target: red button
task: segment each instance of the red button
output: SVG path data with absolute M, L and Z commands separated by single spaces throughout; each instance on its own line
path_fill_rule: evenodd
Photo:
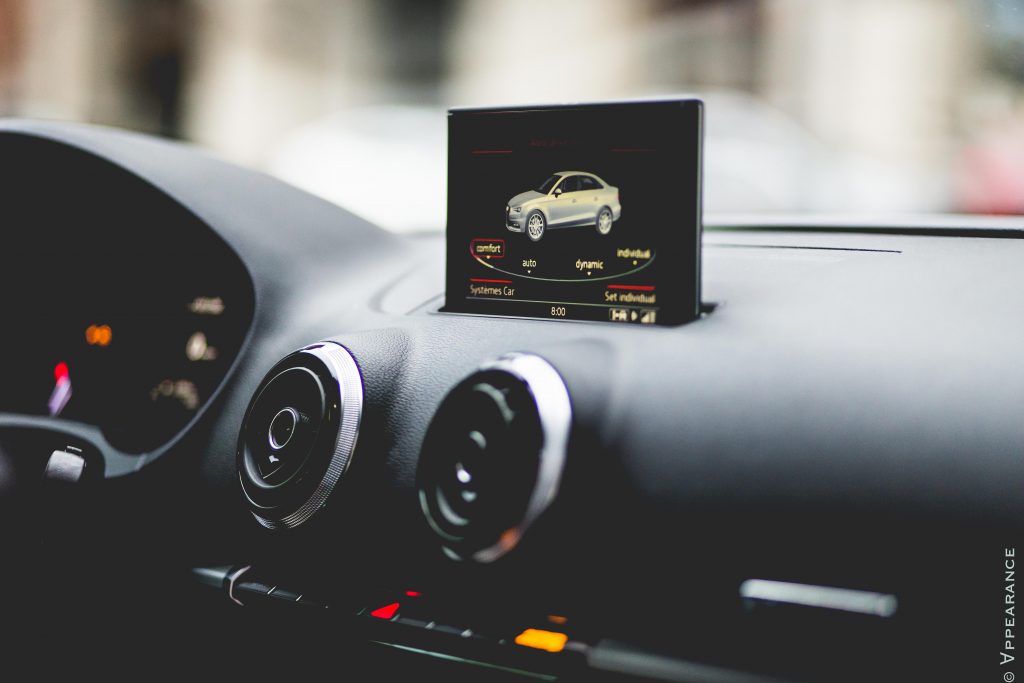
M 378 608 L 370 612 L 371 616 L 381 619 L 390 620 L 397 612 L 400 606 L 401 605 L 396 602 Z

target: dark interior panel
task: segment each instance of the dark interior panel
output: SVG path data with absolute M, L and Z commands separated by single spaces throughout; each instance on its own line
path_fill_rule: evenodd
M 59 442 L 82 442 L 102 465 L 72 500 L 40 484 L 36 496 L 9 498 L 9 546 L 31 558 L 10 577 L 61 616 L 107 610 L 133 624 L 127 641 L 137 654 L 175 637 L 237 671 L 257 673 L 261 637 L 302 649 L 298 668 L 333 664 L 389 681 L 430 671 L 451 680 L 512 679 L 736 681 L 888 680 L 974 670 L 1001 646 L 1005 553 L 1022 533 L 1024 364 L 1018 362 L 1024 331 L 1024 231 L 1001 220 L 879 225 L 733 223 L 707 227 L 703 246 L 703 317 L 678 327 L 528 320 L 441 312 L 445 248 L 442 235 L 395 236 L 284 184 L 164 142 L 76 126 L 7 122 L 0 126 L 0 188 L 5 206 L 2 287 L 7 330 L 0 342 L 0 471 L 33 479 Z M 286 480 L 258 467 L 240 486 L 240 438 L 285 440 L 305 424 L 331 426 L 330 439 L 313 430 L 288 471 L 307 496 L 333 471 L 330 495 L 293 528 L 266 529 L 257 520 L 266 491 Z M 333 447 L 357 392 L 322 357 L 292 422 L 271 425 L 281 406 L 248 409 L 265 376 L 290 353 L 326 341 L 345 350 L 358 366 L 360 415 L 342 466 Z M 548 474 L 543 447 L 557 441 L 556 421 L 543 420 L 559 390 L 570 399 L 563 451 Z M 65 363 L 75 392 L 59 416 L 47 415 L 58 363 Z M 524 455 L 525 470 L 488 462 L 499 439 Z M 542 360 L 555 375 L 518 374 L 510 352 Z M 438 406 L 468 377 L 455 411 L 430 431 Z M 193 381 L 198 404 L 182 413 L 177 380 Z M 951 655 L 925 664 L 899 654 L 938 647 Z M 197 330 L 216 358 L 191 360 Z M 84 337 L 92 325 L 111 328 L 108 346 Z M 35 599 L 7 596 L 12 610 L 36 610 Z M 456 533 L 460 520 L 479 523 L 480 538 Z M 259 442 L 260 457 L 294 457 Z M 85 634 L 90 647 L 107 646 L 106 636 Z M 498 543 L 493 559 L 472 559 Z

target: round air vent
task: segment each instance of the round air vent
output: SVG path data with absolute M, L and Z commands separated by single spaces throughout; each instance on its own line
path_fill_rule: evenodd
M 542 358 L 529 354 L 508 354 L 486 364 L 451 390 L 436 412 L 424 442 L 418 468 L 417 483 L 420 505 L 430 527 L 441 540 L 444 550 L 451 558 L 491 562 L 514 548 L 529 527 L 556 497 L 564 465 L 571 424 L 571 407 L 568 391 L 558 372 Z
M 285 357 L 263 379 L 246 412 L 239 440 L 237 462 L 241 485 L 257 520 L 268 528 L 295 527 L 309 519 L 324 503 L 350 464 L 362 413 L 363 391 L 361 374 L 355 360 L 345 348 L 332 342 L 309 346 Z

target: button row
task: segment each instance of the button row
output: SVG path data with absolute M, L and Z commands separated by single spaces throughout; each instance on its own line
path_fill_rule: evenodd
M 235 582 L 232 589 L 231 597 L 244 606 L 253 606 L 267 604 L 271 605 L 289 603 L 305 607 L 312 607 L 326 609 L 329 605 L 325 602 L 279 586 L 256 580 L 247 580 L 243 578 Z

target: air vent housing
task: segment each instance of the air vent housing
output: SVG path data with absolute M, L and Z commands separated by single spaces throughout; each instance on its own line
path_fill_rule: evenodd
M 325 502 L 351 463 L 362 413 L 363 395 L 362 378 L 356 361 L 344 347 L 330 342 L 308 346 L 282 359 L 263 379 L 246 412 L 238 443 L 237 462 L 241 486 L 256 519 L 267 528 L 292 528 L 308 520 Z
M 441 541 L 445 553 L 454 559 L 492 562 L 513 549 L 533 522 L 545 511 L 556 496 L 563 471 L 571 425 L 571 406 L 568 391 L 558 372 L 545 360 L 532 354 L 508 354 L 486 364 L 451 390 L 436 412 L 422 447 L 417 477 L 418 498 L 427 523 Z

